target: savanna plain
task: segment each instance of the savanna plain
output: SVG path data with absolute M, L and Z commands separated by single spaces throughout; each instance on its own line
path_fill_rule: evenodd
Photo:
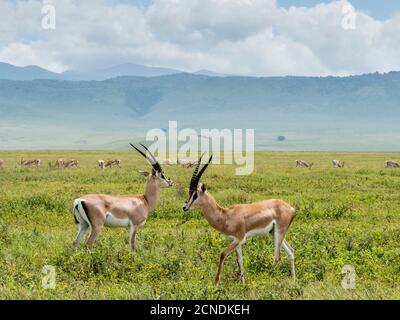
M 400 154 L 370 153 L 309 153 L 259 152 L 255 153 L 255 170 L 250 176 L 236 176 L 234 165 L 211 165 L 204 175 L 202 180 L 219 203 L 226 206 L 272 198 L 281 198 L 297 209 L 296 217 L 287 234 L 287 239 L 295 251 L 297 279 L 292 282 L 288 257 L 282 251 L 282 260 L 278 267 L 273 267 L 273 238 L 252 238 L 242 247 L 247 280 L 244 286 L 239 280 L 235 254 L 228 257 L 223 271 L 220 286 L 214 286 L 213 281 L 220 254 L 228 244 L 223 236 L 210 227 L 200 211 L 194 210 L 185 215 L 182 210 L 193 169 L 186 169 L 174 166 L 163 166 L 165 174 L 175 182 L 175 187 L 162 190 L 159 204 L 138 234 L 138 251 L 131 253 L 128 241 L 128 231 L 124 229 L 103 229 L 90 253 L 82 246 L 77 250 L 71 248 L 77 229 L 72 213 L 72 200 L 90 192 L 120 195 L 138 194 L 144 192 L 145 180 L 137 171 L 151 169 L 142 157 L 134 152 L 67 151 L 31 152 L 1 151 L 0 156 L 5 162 L 4 168 L 0 169 L 0 299 L 400 299 L 400 169 L 384 169 L 384 160 L 400 159 Z M 59 158 L 80 160 L 80 167 L 68 169 L 49 169 L 46 164 Z M 54 266 L 56 273 L 55 289 L 47 289 L 42 286 L 44 265 Z M 343 268 L 346 264 L 355 268 L 355 289 L 342 288 Z M 122 168 L 101 170 L 97 167 L 97 159 L 122 159 Z M 41 158 L 41 168 L 22 168 L 19 164 L 22 158 Z M 314 162 L 314 168 L 294 168 L 296 158 Z M 334 158 L 345 162 L 344 169 L 333 169 L 331 162 Z

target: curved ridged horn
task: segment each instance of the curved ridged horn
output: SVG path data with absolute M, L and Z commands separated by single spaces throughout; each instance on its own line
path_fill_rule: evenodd
M 201 164 L 202 159 L 205 153 L 203 153 L 200 157 L 193 173 L 192 178 L 190 184 L 190 191 L 195 191 L 197 188 L 197 184 L 196 180 L 199 168 Z
M 198 174 L 197 175 L 198 168 L 197 166 L 195 170 L 196 176 L 193 175 L 190 187 L 191 187 L 190 191 L 194 191 L 197 190 L 198 182 L 199 184 L 200 179 L 207 168 L 211 162 L 213 157 L 213 154 L 212 154 L 209 159 L 208 163 L 204 165 Z M 200 164 L 200 160 L 198 165 L 199 166 Z
M 148 157 L 145 153 L 140 150 L 135 146 L 131 143 L 129 144 L 146 159 L 152 166 L 156 171 L 162 172 L 162 169 L 160 165 L 157 160 L 156 160 L 152 154 L 145 146 L 141 144 L 151 156 L 152 157 Z

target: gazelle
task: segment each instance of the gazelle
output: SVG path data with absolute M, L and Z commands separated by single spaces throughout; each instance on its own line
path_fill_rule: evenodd
M 65 168 L 67 168 L 78 167 L 79 165 L 79 161 L 75 159 L 71 159 L 73 160 L 69 160 L 64 163 Z
M 0 159 L 0 168 L 2 168 L 4 164 L 4 160 Z
M 311 169 L 313 165 L 312 161 L 311 163 L 307 163 L 306 161 L 302 160 L 297 160 L 295 161 L 296 167 L 305 167 Z
M 333 160 L 332 163 L 333 167 L 336 168 L 344 168 L 344 162 L 342 162 L 338 160 Z
M 166 159 L 162 161 L 163 166 L 164 165 L 168 165 L 171 166 L 177 164 L 177 162 L 173 160 L 169 159 Z
M 121 166 L 121 160 L 115 159 L 117 160 L 111 160 L 107 161 L 107 164 L 106 162 L 105 167 L 110 167 L 111 169 L 113 165 L 116 165 L 119 169 Z
M 66 162 L 62 159 L 57 159 L 53 165 L 50 161 L 49 163 L 49 167 L 52 168 L 60 168 L 64 167 L 65 163 Z
M 36 166 L 38 168 L 41 164 L 41 160 L 39 159 L 29 160 L 25 160 L 21 159 L 21 166 Z
M 199 173 L 202 156 L 200 159 L 194 171 L 190 184 L 188 201 L 184 204 L 183 209 L 186 212 L 193 208 L 200 208 L 209 224 L 215 229 L 225 235 L 227 239 L 232 241 L 230 245 L 222 252 L 215 279 L 215 283 L 219 285 L 220 279 L 220 274 L 225 260 L 235 249 L 240 273 L 240 278 L 243 283 L 245 282 L 242 252 L 242 246 L 248 237 L 273 235 L 275 248 L 274 259 L 274 266 L 280 261 L 280 253 L 281 245 L 289 257 L 291 266 L 291 273 L 294 279 L 295 277 L 294 251 L 284 238 L 295 216 L 295 209 L 282 200 L 275 199 L 262 201 L 250 204 L 240 204 L 227 208 L 221 207 L 207 190 L 206 186 L 199 182 L 204 172 L 212 160 L 212 155 L 207 163 L 205 163 Z
M 177 162 L 177 164 L 182 166 L 184 168 L 189 168 L 194 166 L 198 164 L 198 161 L 196 160 L 187 160 L 183 159 L 183 160 L 178 159 Z
M 103 160 L 98 160 L 98 167 L 102 169 L 106 168 L 105 167 L 105 161 Z
M 136 251 L 136 235 L 139 227 L 143 227 L 150 213 L 156 208 L 159 198 L 161 188 L 173 186 L 173 182 L 165 176 L 159 163 L 148 149 L 143 144 L 142 147 L 147 151 L 148 155 L 141 151 L 131 144 L 131 146 L 141 154 L 152 166 L 152 173 L 140 172 L 140 174 L 147 177 L 147 182 L 144 195 L 116 196 L 97 194 L 87 195 L 74 200 L 73 213 L 76 221 L 79 225 L 78 233 L 73 245 L 77 247 L 90 225 L 91 231 L 86 243 L 87 248 L 91 249 L 96 238 L 103 226 L 110 227 L 125 227 L 130 229 L 130 234 L 129 238 L 131 249 Z
M 400 168 L 400 166 L 399 162 L 392 160 L 387 160 L 389 161 L 385 161 L 385 167 L 388 168 Z

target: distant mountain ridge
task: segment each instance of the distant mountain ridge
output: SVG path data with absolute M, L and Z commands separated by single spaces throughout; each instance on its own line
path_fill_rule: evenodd
M 101 81 L 122 76 L 154 77 L 171 75 L 185 72 L 179 70 L 168 68 L 146 66 L 132 63 L 121 64 L 107 68 L 87 72 L 70 70 L 60 73 L 56 73 L 37 66 L 20 67 L 5 63 L 0 62 L 0 80 L 15 80 L 26 81 L 46 79 L 73 81 L 90 81 L 92 80 Z M 222 77 L 226 75 L 207 70 L 199 70 L 193 74 L 201 75 Z
M 348 77 L 278 77 L 262 78 L 240 77 L 215 77 L 182 73 L 156 77 L 119 77 L 102 81 L 72 81 L 44 80 L 22 81 L 0 80 L 0 148 L 116 148 L 125 146 L 129 139 L 143 141 L 148 130 L 155 128 L 167 128 L 169 120 L 178 121 L 179 128 L 191 128 L 197 130 L 204 128 L 233 128 L 255 129 L 255 148 L 279 150 L 331 150 L 400 151 L 400 72 L 393 72 L 386 74 L 372 74 Z

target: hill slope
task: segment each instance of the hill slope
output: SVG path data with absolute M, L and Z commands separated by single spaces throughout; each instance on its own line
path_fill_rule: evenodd
M 167 128 L 169 120 L 177 120 L 180 128 L 251 128 L 256 130 L 256 145 L 260 148 L 287 149 L 400 150 L 400 130 L 398 124 L 400 117 L 400 73 L 393 72 L 385 75 L 375 74 L 342 78 L 274 77 L 270 78 L 218 77 L 184 74 L 148 78 L 140 77 L 123 77 L 102 81 L 88 81 L 76 82 L 49 80 L 21 81 L 0 80 L 0 143 L 5 148 L 47 147 L 60 148 L 118 147 L 124 145 L 128 139 L 144 139 L 146 131 L 152 128 Z M 286 141 L 277 141 L 278 134 L 286 137 Z

